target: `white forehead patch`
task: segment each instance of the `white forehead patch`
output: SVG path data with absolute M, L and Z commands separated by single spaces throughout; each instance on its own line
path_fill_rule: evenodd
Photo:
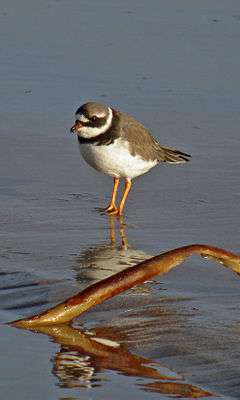
M 87 119 L 83 114 L 77 114 L 75 115 L 76 119 L 77 120 L 84 123 L 88 123 L 89 121 L 88 117 Z

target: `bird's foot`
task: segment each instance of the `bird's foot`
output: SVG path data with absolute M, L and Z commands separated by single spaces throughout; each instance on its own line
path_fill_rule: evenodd
M 118 214 L 119 212 L 119 210 L 116 208 L 117 209 L 113 209 L 109 211 L 106 212 L 110 215 L 120 215 Z
M 103 210 L 109 214 L 114 215 L 112 214 L 116 214 L 118 213 L 118 209 L 115 205 L 111 205 L 111 204 L 106 208 Z
M 110 211 L 108 211 L 109 216 L 110 215 L 115 215 L 120 218 L 121 218 L 123 214 L 121 209 L 117 208 L 114 209 Z

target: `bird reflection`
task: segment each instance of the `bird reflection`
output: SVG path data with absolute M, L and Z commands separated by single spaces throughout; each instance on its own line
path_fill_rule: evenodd
M 86 281 L 89 283 L 93 283 L 97 281 L 105 278 L 126 268 L 137 264 L 153 256 L 143 251 L 135 249 L 129 245 L 126 233 L 126 226 L 123 224 L 122 219 L 118 218 L 118 228 L 116 231 L 116 220 L 114 216 L 108 216 L 109 220 L 109 242 L 105 244 L 91 247 L 83 251 L 80 256 L 76 258 L 76 262 L 73 268 L 77 273 L 76 279 L 81 282 Z M 119 234 L 119 242 L 118 239 L 117 234 Z
M 125 345 L 120 343 L 124 340 L 122 329 L 100 326 L 94 329 L 86 331 L 72 327 L 68 325 L 57 326 L 39 327 L 33 331 L 47 335 L 60 345 L 60 349 L 56 354 L 52 360 L 53 364 L 53 373 L 58 378 L 60 386 L 66 388 L 92 388 L 97 385 L 102 385 L 104 380 L 99 372 L 106 370 L 116 371 L 129 376 L 134 376 L 149 379 L 141 384 L 138 380 L 137 386 L 141 389 L 148 391 L 153 391 L 164 394 L 168 393 L 182 397 L 198 398 L 212 395 L 212 393 L 206 391 L 196 386 L 183 382 L 182 377 L 176 374 L 167 368 L 149 359 L 131 353 Z

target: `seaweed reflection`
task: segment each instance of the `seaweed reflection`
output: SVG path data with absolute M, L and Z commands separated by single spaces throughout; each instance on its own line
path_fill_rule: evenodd
M 66 325 L 57 326 L 39 327 L 34 331 L 50 336 L 57 343 L 61 345 L 60 349 L 53 358 L 53 373 L 58 378 L 60 386 L 67 388 L 76 388 L 81 387 L 90 388 L 103 383 L 99 377 L 99 372 L 103 370 L 109 370 L 116 371 L 128 376 L 134 376 L 152 380 L 136 385 L 143 390 L 149 390 L 164 394 L 168 393 L 180 397 L 185 397 L 198 398 L 208 396 L 212 396 L 213 394 L 198 387 L 184 382 L 182 378 L 168 369 L 151 360 L 131 353 L 126 346 L 120 343 L 122 340 L 122 332 L 116 328 L 106 327 L 98 327 L 93 330 L 86 331 Z

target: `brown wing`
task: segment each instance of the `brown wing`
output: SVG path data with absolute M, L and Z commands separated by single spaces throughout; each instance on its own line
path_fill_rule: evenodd
M 134 118 L 128 115 L 123 113 L 119 113 L 119 118 L 121 130 L 121 136 L 129 141 L 131 154 L 133 155 L 137 154 L 142 157 L 149 160 L 158 160 L 158 162 L 177 163 L 185 163 L 191 156 L 188 154 L 175 149 L 160 145 L 157 141 L 145 127 L 139 122 Z
M 165 153 L 160 145 L 146 128 L 139 122 L 135 119 L 129 115 L 120 112 L 119 117 L 119 124 L 121 131 L 121 137 L 129 141 L 129 148 L 132 155 L 138 155 L 144 158 L 150 160 L 165 161 Z

